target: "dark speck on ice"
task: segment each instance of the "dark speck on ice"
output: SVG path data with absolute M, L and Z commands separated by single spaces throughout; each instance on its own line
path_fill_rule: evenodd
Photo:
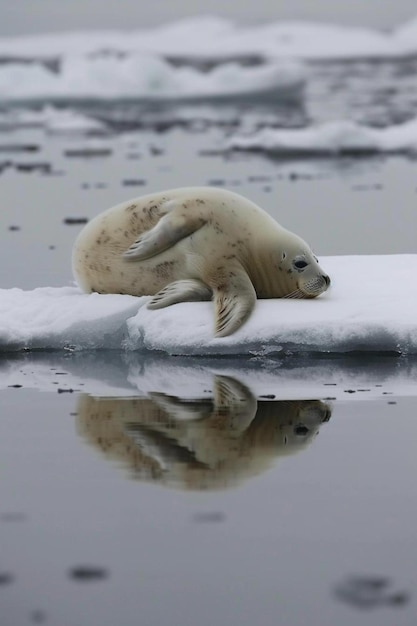
M 26 520 L 27 518 L 25 514 L 20 512 L 7 512 L 2 514 L 0 518 L 2 522 L 11 523 L 21 522 Z
M 144 179 L 125 179 L 122 181 L 122 185 L 125 186 L 145 186 L 147 181 Z
M 38 609 L 31 611 L 31 621 L 34 623 L 40 624 L 46 622 L 47 618 L 46 613 L 42 610 Z
M 14 582 L 14 577 L 11 573 L 7 572 L 0 572 L 0 585 L 6 585 L 10 584 Z
M 220 511 L 214 511 L 212 512 L 204 512 L 198 513 L 193 516 L 193 521 L 197 523 L 220 523 L 225 521 L 226 517 L 224 513 Z
M 113 150 L 110 148 L 81 148 L 79 149 L 70 149 L 64 150 L 64 156 L 68 157 L 77 158 L 82 158 L 105 157 L 113 155 Z
M 35 144 L 4 144 L 0 146 L 0 152 L 18 153 L 25 152 L 37 152 L 40 150 L 40 146 Z
M 78 566 L 73 568 L 69 572 L 69 577 L 74 580 L 81 582 L 86 582 L 93 581 L 102 580 L 108 577 L 108 573 L 106 569 L 100 567 L 90 566 Z
M 164 152 L 161 148 L 160 148 L 156 146 L 152 145 L 149 148 L 150 154 L 153 156 L 159 156 L 165 153 Z
M 74 225 L 85 224 L 88 222 L 88 218 L 84 217 L 68 217 L 63 219 L 64 224 L 69 225 Z

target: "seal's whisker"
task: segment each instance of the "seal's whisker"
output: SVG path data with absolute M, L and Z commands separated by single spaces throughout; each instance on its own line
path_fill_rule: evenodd
M 298 289 L 297 289 L 285 296 L 283 297 L 286 299 L 299 299 L 303 297 L 303 296 L 302 292 Z

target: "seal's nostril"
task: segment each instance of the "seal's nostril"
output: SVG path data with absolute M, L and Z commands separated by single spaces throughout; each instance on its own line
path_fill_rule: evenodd
M 309 430 L 305 425 L 301 424 L 300 424 L 294 427 L 294 433 L 299 436 L 304 436 L 308 434 Z
M 330 277 L 327 275 L 323 275 L 323 277 L 325 281 L 327 286 L 329 286 L 331 281 L 330 282 Z

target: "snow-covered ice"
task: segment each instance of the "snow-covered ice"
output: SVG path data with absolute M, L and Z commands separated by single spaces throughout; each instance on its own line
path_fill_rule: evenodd
M 185 303 L 154 311 L 146 309 L 147 297 L 138 298 L 121 295 L 82 294 L 77 287 L 43 288 L 27 291 L 16 289 L 0 290 L 0 351 L 16 351 L 28 349 L 55 350 L 120 349 L 126 351 L 162 351 L 172 355 L 245 355 L 260 356 L 299 352 L 342 353 L 355 351 L 386 352 L 417 355 L 417 255 L 398 255 L 321 257 L 321 266 L 331 275 L 332 285 L 328 292 L 314 300 L 261 300 L 257 302 L 255 312 L 241 329 L 230 337 L 213 339 L 213 306 L 211 302 Z

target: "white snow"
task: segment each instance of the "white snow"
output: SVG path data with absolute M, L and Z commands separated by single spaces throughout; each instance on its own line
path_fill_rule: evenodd
M 261 300 L 257 302 L 255 312 L 241 329 L 230 337 L 213 339 L 213 305 L 209 302 L 180 304 L 156 311 L 148 310 L 145 305 L 149 298 L 117 295 L 82 294 L 76 287 L 40 288 L 28 292 L 17 289 L 0 290 L 0 351 L 14 351 L 28 349 L 51 350 L 120 349 L 126 351 L 161 351 L 175 355 L 271 355 L 283 352 L 319 352 L 340 353 L 354 351 L 396 352 L 403 354 L 417 354 L 417 255 L 379 255 L 326 257 L 320 259 L 321 266 L 331 275 L 332 285 L 328 292 L 313 300 Z
M 257 150 L 278 155 L 289 156 L 299 154 L 313 156 L 321 156 L 342 154 L 395 153 L 417 153 L 417 117 L 407 122 L 383 128 L 375 128 L 358 124 L 348 120 L 337 120 L 311 126 L 306 128 L 286 130 L 264 129 L 250 135 L 236 135 L 227 141 L 226 147 L 241 150 Z

